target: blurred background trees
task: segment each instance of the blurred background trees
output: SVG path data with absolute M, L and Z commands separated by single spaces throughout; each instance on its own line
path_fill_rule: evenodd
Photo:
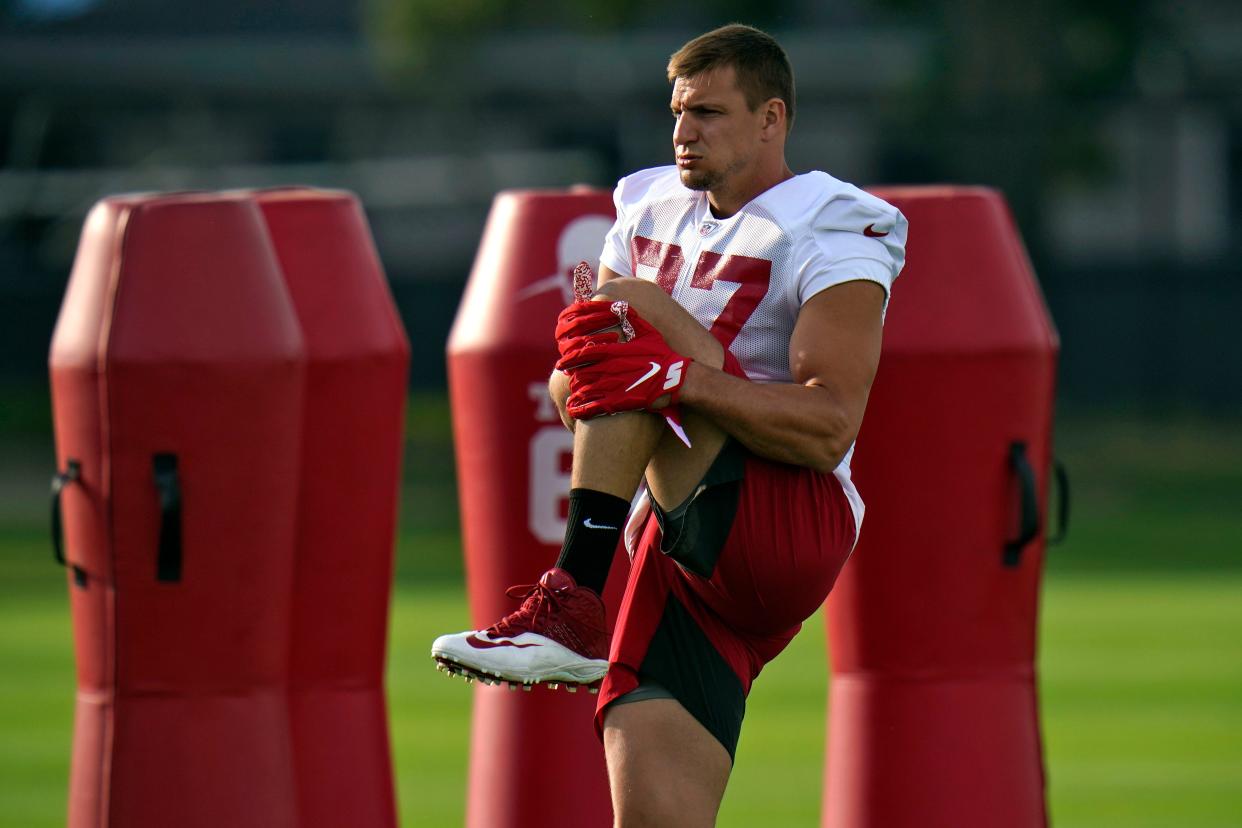
M 665 59 L 687 38 L 725 21 L 741 20 L 765 27 L 784 42 L 796 66 L 800 107 L 790 153 L 795 169 L 820 168 L 859 184 L 951 182 L 998 186 L 1013 205 L 1064 340 L 1062 398 L 1089 406 L 1235 410 L 1242 401 L 1242 343 L 1231 333 L 1242 290 L 1236 271 L 1242 132 L 1242 6 L 1222 0 L 1057 0 L 1036 4 L 989 3 L 982 0 L 844 0 L 840 2 L 727 0 L 684 6 L 645 0 L 558 0 L 537 4 L 506 0 L 325 0 L 172 4 L 145 0 L 6 0 L 0 8 L 0 383 L 42 383 L 48 340 L 83 216 L 95 199 L 116 191 L 310 183 L 352 189 L 363 198 L 416 350 L 415 387 L 443 384 L 442 346 L 493 194 L 502 187 L 608 185 L 628 171 L 670 160 Z

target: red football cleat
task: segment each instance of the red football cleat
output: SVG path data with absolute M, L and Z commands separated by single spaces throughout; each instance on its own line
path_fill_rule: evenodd
M 538 683 L 566 684 L 572 692 L 579 685 L 597 685 L 607 671 L 608 636 L 602 600 L 592 589 L 578 586 L 572 577 L 562 569 L 554 568 L 545 572 L 537 584 L 511 587 L 506 593 L 511 597 L 525 599 L 519 609 L 487 629 L 442 636 L 434 641 L 431 652 L 441 669 L 487 683 L 531 686 Z

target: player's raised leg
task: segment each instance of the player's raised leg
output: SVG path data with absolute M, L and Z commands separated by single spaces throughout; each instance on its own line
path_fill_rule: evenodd
M 607 669 L 608 640 L 601 594 L 622 531 L 631 499 L 654 456 L 665 452 L 677 462 L 660 462 L 661 474 L 651 484 L 661 502 L 679 502 L 687 496 L 713 460 L 724 440 L 723 433 L 704 419 L 689 414 L 684 423 L 692 447 L 666 437 L 664 419 L 650 412 L 632 411 L 576 422 L 567 534 L 557 564 L 532 585 L 512 588 L 510 596 L 524 600 L 517 610 L 486 629 L 442 636 L 433 643 L 432 656 L 448 671 L 494 683 L 591 685 L 601 680 Z M 711 335 L 657 286 L 635 279 L 616 279 L 601 286 L 596 299 L 628 302 L 679 354 L 712 367 L 723 365 L 723 349 Z M 550 386 L 557 405 L 565 411 L 568 383 L 555 377 Z

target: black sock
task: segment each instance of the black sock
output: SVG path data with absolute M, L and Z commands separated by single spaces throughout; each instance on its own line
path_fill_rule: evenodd
M 612 495 L 588 489 L 576 488 L 570 490 L 567 527 L 562 549 L 556 565 L 569 573 L 580 586 L 584 586 L 602 594 L 618 542 L 622 533 L 630 505 L 629 501 Z

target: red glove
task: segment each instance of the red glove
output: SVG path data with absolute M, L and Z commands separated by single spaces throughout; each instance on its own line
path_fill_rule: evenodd
M 574 342 L 588 335 L 599 333 L 608 328 L 620 326 L 620 319 L 612 309 L 614 302 L 605 300 L 580 300 L 572 303 L 563 310 L 558 317 L 555 334 L 560 353 L 563 358 L 567 348 L 571 347 Z
M 673 415 L 690 360 L 672 350 L 659 332 L 623 302 L 610 303 L 595 302 L 574 316 L 572 305 L 562 316 L 562 323 L 558 325 L 558 346 L 562 355 L 556 367 L 569 373 L 571 379 L 567 410 L 576 420 L 626 411 L 645 410 Z M 655 409 L 653 404 L 666 394 L 671 395 L 668 407 Z M 611 320 L 611 327 L 622 326 L 622 334 L 604 329 Z M 599 306 L 608 304 L 607 317 Z
M 567 412 L 576 419 L 588 419 L 597 416 L 637 410 L 656 411 L 655 402 L 666 394 L 671 395 L 668 406 L 676 406 L 689 360 L 673 352 L 661 338 L 656 348 L 640 340 L 602 344 L 590 350 L 592 363 L 570 370 L 570 395 L 567 401 Z

